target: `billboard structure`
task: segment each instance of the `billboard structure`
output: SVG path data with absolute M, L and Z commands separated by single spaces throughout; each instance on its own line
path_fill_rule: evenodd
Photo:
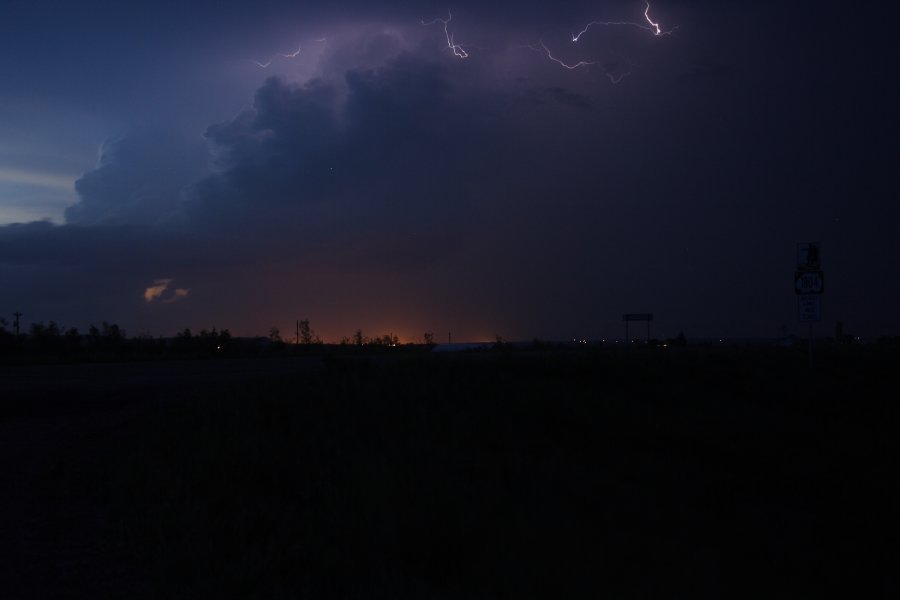
M 813 328 L 812 323 L 821 321 L 822 311 L 821 307 L 824 290 L 824 275 L 821 262 L 821 246 L 817 241 L 797 244 L 797 265 L 794 278 L 794 288 L 798 303 L 798 321 L 809 324 L 809 366 L 813 367 L 813 350 L 812 346 Z
M 647 323 L 647 341 L 649 344 L 650 338 L 650 323 L 653 319 L 653 313 L 630 313 L 628 314 L 623 314 L 623 320 L 625 323 L 625 336 L 626 344 L 630 344 L 629 331 L 629 323 L 635 321 Z

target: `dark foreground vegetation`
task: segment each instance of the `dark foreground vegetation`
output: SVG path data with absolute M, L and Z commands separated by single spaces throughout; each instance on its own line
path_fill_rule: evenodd
M 49 459 L 30 510 L 72 516 L 49 524 L 30 570 L 6 574 L 6 589 L 43 589 L 28 576 L 56 582 L 73 596 L 159 598 L 322 598 L 813 597 L 823 592 L 896 598 L 900 549 L 892 522 L 897 506 L 899 357 L 893 348 L 857 347 L 821 350 L 811 371 L 804 350 L 688 348 L 674 350 L 489 352 L 454 355 L 334 355 L 309 361 L 295 371 L 250 376 L 239 382 L 145 389 L 122 422 L 79 439 Z
M 117 324 L 104 321 L 100 326 L 91 324 L 85 334 L 73 327 L 67 328 L 54 321 L 33 323 L 21 331 L 18 322 L 13 325 L 0 317 L 0 364 L 68 364 L 223 358 L 321 354 L 327 346 L 310 326 L 309 320 L 298 320 L 295 337 L 285 340 L 276 327 L 272 327 L 267 336 L 235 338 L 227 328 L 202 329 L 194 332 L 188 327 L 169 338 L 154 337 L 148 333 L 140 333 L 131 337 Z M 369 352 L 386 349 L 429 350 L 435 346 L 433 334 L 427 333 L 416 343 L 403 344 L 392 334 L 368 336 L 359 329 L 352 335 L 343 337 L 339 344 L 327 345 L 330 352 L 365 348 Z

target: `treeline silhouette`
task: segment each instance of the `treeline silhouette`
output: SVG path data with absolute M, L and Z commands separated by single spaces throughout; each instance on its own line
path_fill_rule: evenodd
M 54 321 L 33 323 L 19 332 L 5 320 L 0 318 L 0 357 L 7 361 L 26 361 L 139 360 L 171 357 L 175 358 L 301 354 L 320 352 L 327 347 L 331 351 L 352 351 L 364 348 L 367 352 L 403 349 L 407 351 L 429 349 L 434 345 L 432 334 L 425 334 L 421 343 L 402 344 L 394 334 L 367 336 L 359 328 L 350 336 L 343 337 L 339 344 L 326 344 L 310 327 L 308 320 L 298 321 L 297 335 L 284 339 L 277 327 L 272 327 L 268 335 L 245 338 L 235 338 L 227 328 L 202 329 L 195 333 L 188 327 L 171 337 L 155 337 L 146 332 L 129 337 L 124 329 L 117 324 L 104 321 L 98 326 L 92 324 L 85 333 L 74 327 L 65 327 Z
M 8 329 L 9 325 L 5 320 L 0 319 L 0 352 L 5 354 L 14 353 L 23 353 L 69 355 L 85 352 L 120 352 L 148 339 L 153 340 L 147 336 L 142 336 L 128 341 L 124 330 L 116 324 L 104 321 L 99 327 L 92 324 L 86 333 L 82 334 L 77 328 L 66 328 L 52 320 L 46 325 L 43 321 L 31 324 L 27 331 L 21 333 Z
M 402 343 L 393 333 L 369 336 L 359 329 L 349 336 L 342 337 L 338 343 L 325 343 L 312 328 L 308 320 L 300 320 L 293 335 L 283 337 L 279 329 L 273 326 L 266 335 L 239 338 L 232 335 L 229 329 L 202 329 L 195 333 L 188 327 L 171 337 L 155 337 L 148 333 L 140 333 L 131 337 L 117 324 L 104 321 L 98 326 L 92 324 L 84 334 L 75 327 L 65 328 L 55 321 L 32 323 L 22 331 L 0 317 L 0 358 L 6 362 L 82 361 L 87 360 L 140 360 L 162 358 L 205 358 L 221 356 L 297 355 L 324 352 L 364 352 L 368 353 L 429 350 L 436 345 L 433 333 L 425 332 L 416 342 Z M 497 336 L 495 342 L 483 345 L 478 348 L 507 351 L 528 349 L 539 350 L 562 349 L 570 344 L 537 340 L 527 344 L 512 344 Z M 676 348 L 688 346 L 688 340 L 680 331 L 675 338 L 643 340 L 634 340 L 634 345 L 651 348 Z M 827 346 L 847 346 L 856 344 L 857 338 L 843 333 L 839 325 L 836 337 L 821 338 L 815 343 Z M 900 349 L 900 336 L 883 335 L 877 339 L 875 345 L 884 349 Z M 573 344 L 598 348 L 604 345 L 598 341 L 573 340 Z M 801 344 L 802 339 L 791 336 L 781 342 L 790 346 Z

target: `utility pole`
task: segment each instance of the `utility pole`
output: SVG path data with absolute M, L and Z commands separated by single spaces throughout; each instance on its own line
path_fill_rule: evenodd
M 808 353 L 808 360 L 810 369 L 812 369 L 814 365 L 813 356 L 813 323 L 809 321 Z
M 300 321 L 296 319 L 296 345 L 300 346 L 299 345 L 300 341 L 299 342 L 300 336 Z
M 20 317 L 24 315 L 18 311 L 17 311 L 12 314 L 15 316 L 15 322 L 16 338 L 18 343 L 20 336 Z
M 449 346 L 452 342 L 451 333 L 452 332 L 448 331 L 448 344 Z

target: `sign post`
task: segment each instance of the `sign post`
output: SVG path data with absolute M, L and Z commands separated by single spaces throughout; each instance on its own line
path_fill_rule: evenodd
M 824 292 L 824 274 L 821 268 L 821 259 L 820 244 L 815 242 L 797 244 L 797 268 L 795 272 L 794 285 L 798 300 L 798 319 L 801 323 L 806 322 L 809 327 L 808 345 L 809 349 L 809 366 L 813 367 L 813 323 L 821 321 L 821 297 Z
M 629 333 L 629 323 L 632 321 L 646 321 L 647 325 L 647 342 L 650 343 L 650 323 L 653 319 L 653 314 L 645 313 L 640 313 L 638 314 L 623 314 L 623 320 L 625 323 L 626 338 L 625 336 L 626 347 L 630 344 Z

